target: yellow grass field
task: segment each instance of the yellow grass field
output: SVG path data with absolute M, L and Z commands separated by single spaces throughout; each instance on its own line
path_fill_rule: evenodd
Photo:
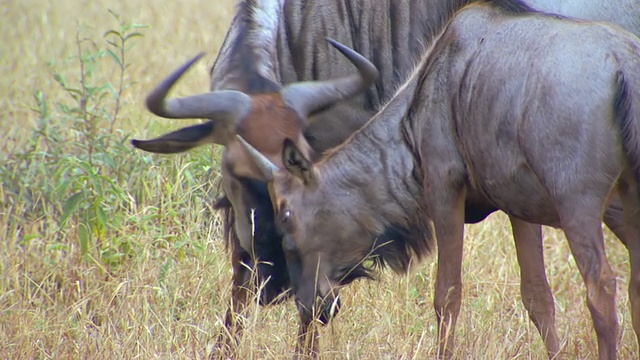
M 217 193 L 220 149 L 206 148 L 175 156 L 154 156 L 132 150 L 125 138 L 154 136 L 185 123 L 158 119 L 145 112 L 142 99 L 158 80 L 195 53 L 205 50 L 208 56 L 188 73 L 173 94 L 185 94 L 208 90 L 208 72 L 234 12 L 234 0 L 130 1 L 26 0 L 0 3 L 0 132 L 0 159 L 2 179 L 0 217 L 0 359 L 205 359 L 220 331 L 230 292 L 231 266 L 221 238 L 220 219 L 210 206 Z M 463 302 L 457 330 L 457 356 L 461 359 L 545 359 L 547 351 L 519 299 L 519 272 L 507 217 L 497 213 L 481 224 L 466 227 Z M 359 281 L 342 291 L 343 311 L 321 333 L 322 359 L 432 359 L 436 351 L 435 315 L 432 306 L 435 260 L 431 259 L 403 277 L 383 271 L 379 281 Z M 566 359 L 592 359 L 597 357 L 596 339 L 585 303 L 585 289 L 561 231 L 544 228 L 547 271 L 555 296 L 558 327 Z M 107 48 L 104 33 L 120 26 L 108 10 L 117 13 L 125 24 L 147 24 L 126 55 L 130 65 L 122 80 L 132 86 L 122 91 L 115 122 L 115 97 L 107 89 L 90 110 L 91 127 L 81 120 L 89 113 L 74 110 L 73 91 L 63 89 L 54 79 L 54 74 L 65 79 L 69 88 L 78 88 L 80 79 L 77 33 L 86 52 Z M 292 301 L 274 307 L 250 307 L 238 359 L 283 359 L 292 357 L 298 317 Z M 631 325 L 627 292 L 629 264 L 625 248 L 607 231 L 607 255 L 618 277 L 619 359 L 636 359 L 640 356 Z M 114 60 L 103 55 L 85 82 L 118 88 L 119 76 Z

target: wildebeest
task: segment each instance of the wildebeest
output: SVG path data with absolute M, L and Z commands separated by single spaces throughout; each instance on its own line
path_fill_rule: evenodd
M 297 147 L 318 153 L 339 143 L 368 119 L 383 102 L 391 96 L 396 87 L 408 74 L 424 42 L 429 42 L 450 15 L 469 1 L 433 0 L 392 1 L 388 0 L 315 1 L 311 2 L 275 0 L 266 1 L 248 0 L 238 4 L 238 10 L 211 74 L 211 90 L 229 89 L 241 91 L 251 96 L 277 93 L 281 88 L 276 84 L 307 80 L 326 79 L 345 75 L 351 70 L 349 64 L 327 46 L 324 37 L 331 36 L 371 58 L 381 74 L 375 85 L 362 96 L 355 97 L 314 113 L 305 121 L 267 112 L 261 121 L 246 121 L 241 124 L 215 118 L 207 123 L 188 127 L 147 142 L 133 142 L 137 146 L 148 151 L 166 153 L 185 151 L 192 147 L 208 143 L 227 145 L 223 158 L 223 186 L 234 211 L 227 209 L 225 229 L 232 253 L 234 310 L 242 309 L 252 285 L 249 281 L 252 269 L 256 270 L 258 281 L 270 280 L 262 288 L 261 303 L 270 303 L 290 286 L 280 239 L 273 223 L 273 213 L 264 182 L 251 177 L 249 173 L 230 171 L 241 168 L 243 156 L 233 136 L 238 131 L 274 161 L 279 161 L 281 140 L 289 134 L 301 134 L 303 127 L 312 124 L 306 129 L 305 138 L 296 135 Z M 537 6 L 567 14 L 614 21 L 640 32 L 639 9 L 631 6 L 632 0 L 619 1 L 615 6 L 604 6 L 596 0 L 570 1 L 531 0 Z M 528 264 L 522 264 L 523 299 L 536 325 L 552 338 L 556 335 L 543 329 L 554 328 L 547 324 L 553 317 L 553 299 L 545 281 L 541 253 L 538 260 L 530 258 Z M 519 253 L 536 254 L 539 247 L 540 228 L 512 218 L 516 240 Z M 475 208 L 467 213 L 470 221 L 479 221 L 488 213 L 488 209 Z M 228 311 L 226 325 L 233 328 L 233 311 Z M 257 139 L 249 134 L 260 134 Z
M 438 264 L 434 304 L 438 320 L 440 355 L 452 356 L 453 333 L 460 308 L 462 246 L 466 204 L 470 202 L 495 207 L 522 221 L 562 228 L 587 288 L 587 306 L 591 312 L 601 359 L 615 359 L 618 325 L 615 307 L 616 280 L 605 255 L 601 224 L 605 208 L 616 192 L 622 203 L 631 266 L 630 297 L 634 331 L 640 336 L 640 101 L 640 39 L 617 26 L 572 19 L 538 12 L 517 0 L 489 0 L 466 6 L 455 15 L 425 54 L 419 66 L 388 104 L 345 142 L 313 163 L 288 139 L 283 142 L 282 162 L 287 171 L 281 171 L 247 143 L 242 141 L 267 179 L 272 180 L 276 222 L 284 235 L 283 243 L 302 323 L 309 323 L 318 317 L 323 323 L 330 319 L 340 287 L 369 274 L 365 258 L 399 272 L 406 271 L 409 263 L 423 258 L 437 245 Z M 550 357 L 560 351 L 547 345 Z

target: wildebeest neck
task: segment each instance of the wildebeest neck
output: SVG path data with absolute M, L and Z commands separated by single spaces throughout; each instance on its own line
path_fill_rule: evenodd
M 423 205 L 422 192 L 422 177 L 411 146 L 407 143 L 402 124 L 404 120 L 409 98 L 397 96 L 375 117 L 364 127 L 337 149 L 327 154 L 318 165 L 318 171 L 322 176 L 322 186 L 335 194 L 339 194 L 349 205 L 341 207 L 351 209 L 351 217 L 371 235 L 371 248 L 370 257 L 374 260 L 374 264 L 390 266 L 395 272 L 403 272 L 407 270 L 411 262 L 422 258 L 432 250 L 432 231 Z M 368 276 L 367 272 L 358 267 L 353 277 Z

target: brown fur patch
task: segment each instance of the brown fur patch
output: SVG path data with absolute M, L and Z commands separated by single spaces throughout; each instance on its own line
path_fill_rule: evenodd
M 281 156 L 285 138 L 292 139 L 303 154 L 308 157 L 312 156 L 312 151 L 303 134 L 303 122 L 294 110 L 285 104 L 280 93 L 257 94 L 252 96 L 252 106 L 248 115 L 237 124 L 236 133 L 248 142 L 277 166 L 283 167 Z M 256 179 L 262 179 L 261 173 L 241 144 L 234 140 L 227 145 L 227 150 L 224 161 L 234 175 Z
M 284 103 L 282 96 L 278 93 L 270 93 L 268 94 L 260 94 L 252 96 L 252 105 L 250 113 L 238 124 L 237 131 L 243 138 L 263 153 L 272 153 L 281 150 L 283 142 L 285 138 L 296 138 L 298 134 L 302 134 L 302 123 L 295 111 Z

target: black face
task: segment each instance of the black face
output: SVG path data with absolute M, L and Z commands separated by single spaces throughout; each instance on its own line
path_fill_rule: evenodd
M 282 244 L 282 236 L 275 225 L 273 210 L 267 190 L 267 186 L 264 182 L 248 179 L 242 179 L 243 186 L 246 191 L 246 200 L 250 202 L 254 211 L 253 218 L 255 227 L 253 249 L 253 255 L 246 252 L 242 261 L 251 269 L 257 272 L 256 280 L 257 284 L 267 282 L 261 289 L 260 300 L 261 305 L 269 304 L 278 299 L 286 299 L 278 296 L 290 289 L 290 280 Z M 251 272 L 247 272 L 249 277 Z

